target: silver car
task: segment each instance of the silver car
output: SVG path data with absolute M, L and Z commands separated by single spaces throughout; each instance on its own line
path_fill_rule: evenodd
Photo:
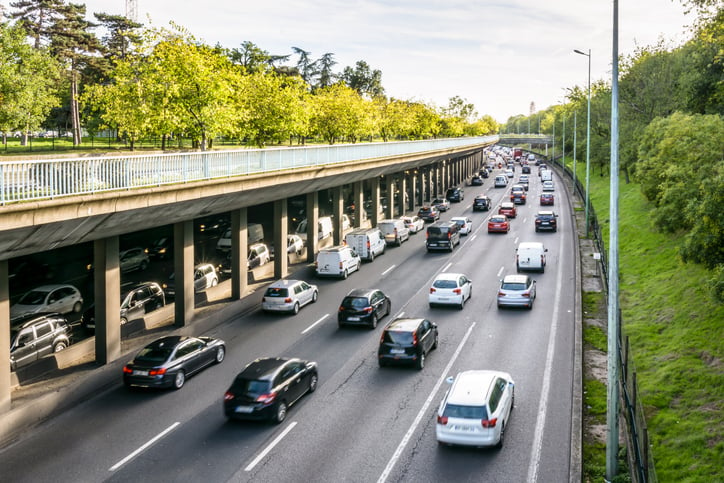
M 122 272 L 126 272 L 136 270 L 144 270 L 148 267 L 149 261 L 149 256 L 143 248 L 137 247 L 120 252 L 119 257 L 120 268 Z
M 81 294 L 77 288 L 71 285 L 44 285 L 36 288 L 26 293 L 19 299 L 17 303 L 11 306 L 10 311 L 11 319 L 27 313 L 47 313 L 54 312 L 62 314 L 66 314 L 71 312 L 78 313 L 81 311 L 83 300 Z
M 299 280 L 280 280 L 270 285 L 267 289 L 262 300 L 262 309 L 266 312 L 286 312 L 294 314 L 298 313 L 300 308 L 307 304 L 316 302 L 318 298 L 318 286 Z
M 497 296 L 497 306 L 500 308 L 507 306 L 528 308 L 529 310 L 533 308 L 534 301 L 536 297 L 536 282 L 527 275 L 507 275 L 502 281 Z

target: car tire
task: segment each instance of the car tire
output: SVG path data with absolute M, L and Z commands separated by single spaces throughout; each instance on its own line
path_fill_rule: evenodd
M 184 386 L 186 377 L 185 378 L 185 374 L 183 370 L 179 370 L 174 377 L 173 384 L 173 388 L 177 390 L 181 389 Z
M 531 299 L 530 304 L 528 306 L 528 310 L 532 310 L 533 308 L 534 303 L 534 299 Z
M 370 251 L 369 260 L 369 262 L 373 262 L 375 257 L 374 252 Z
M 82 307 L 82 303 L 79 301 L 77 301 L 73 306 L 72 312 L 73 311 L 74 313 L 78 313 L 80 312 Z
M 378 321 L 378 318 L 376 313 L 373 313 L 371 317 L 370 328 L 372 329 L 376 329 Z
M 539 232 L 539 228 L 537 226 L 535 229 L 535 232 Z
M 308 389 L 308 393 L 313 393 L 316 389 L 318 382 L 318 375 L 315 373 L 311 375 L 309 384 Z
M 144 260 L 139 265 L 139 270 L 144 271 L 145 271 L 148 266 L 148 262 Z
M 458 307 L 460 309 L 458 310 L 463 310 L 465 305 L 465 300 L 464 296 L 461 296 L 461 301 Z
M 425 353 L 426 352 L 422 351 L 416 362 L 416 367 L 419 371 L 420 370 L 424 369 L 425 363 Z
M 391 303 L 392 302 L 388 301 L 387 306 L 386 313 L 385 311 L 385 316 L 389 316 L 391 312 Z
M 501 431 L 499 440 L 497 444 L 496 443 L 496 448 L 500 449 L 503 448 L 504 444 L 505 426 L 505 422 L 502 422 L 501 427 Z
M 345 279 L 349 278 L 348 277 L 348 272 L 346 268 L 343 272 L 342 278 Z
M 61 341 L 62 342 L 57 342 L 53 347 L 53 352 L 57 353 L 63 350 L 67 347 L 67 344 L 65 342 Z
M 127 318 L 123 317 L 122 316 L 120 322 L 122 326 L 126 324 L 127 324 L 128 321 Z
M 314 291 L 312 298 L 312 303 L 316 303 L 318 299 L 318 292 L 316 291 Z
M 293 315 L 295 315 L 299 313 L 299 304 L 298 302 L 294 304 L 292 311 L 291 311 Z
M 213 287 L 217 285 L 218 284 L 218 280 L 217 278 L 213 278 L 211 281 L 211 287 Z
M 439 341 L 438 337 L 438 333 L 437 335 L 436 333 L 434 341 L 431 347 L 431 350 L 433 350 L 437 349 Z
M 225 348 L 224 346 L 220 346 L 217 350 L 215 358 L 215 363 L 219 364 L 219 363 L 223 362 L 223 361 L 225 357 Z
M 278 424 L 282 423 L 285 419 L 287 414 L 287 406 L 285 402 L 286 401 L 280 401 L 276 409 L 274 416 L 274 421 L 277 425 Z

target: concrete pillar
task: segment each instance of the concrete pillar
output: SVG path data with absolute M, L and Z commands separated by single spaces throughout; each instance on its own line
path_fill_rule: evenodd
M 174 265 L 175 289 L 174 306 L 175 326 L 180 327 L 188 325 L 193 321 L 195 297 L 194 284 L 194 243 L 193 220 L 174 223 Z
M 247 229 L 248 217 L 247 208 L 242 208 L 230 212 L 232 241 L 231 246 L 231 296 L 232 300 L 238 300 L 244 297 L 248 289 L 248 266 L 247 262 L 248 254 L 248 234 Z
M 390 219 L 394 218 L 394 207 L 395 209 L 394 200 L 394 194 L 396 189 L 394 175 L 387 175 L 385 181 L 386 181 L 387 195 L 387 208 L 384 214 L 385 219 Z
M 417 173 L 414 171 L 408 175 L 409 179 L 409 200 L 408 209 L 413 212 L 415 209 L 417 197 L 417 185 L 418 187 L 417 180 L 418 180 Z
M 371 194 L 371 201 L 372 211 L 371 218 L 370 222 L 372 227 L 376 227 L 380 220 L 380 177 L 376 176 L 370 180 Z
M 0 413 L 6 412 L 11 409 L 11 381 L 10 358 L 10 312 L 9 289 L 9 264 L 7 260 L 0 260 Z
M 419 168 L 417 174 L 417 181 L 419 188 L 418 205 L 423 206 L 425 203 L 425 194 L 426 190 L 425 177 L 425 168 Z
M 287 197 L 279 200 L 274 200 L 274 238 L 273 243 L 275 248 L 274 271 L 274 275 L 275 279 L 280 279 L 285 277 L 287 273 L 288 267 L 287 238 L 288 230 L 287 207 Z
M 318 242 L 318 221 L 319 215 L 318 192 L 316 191 L 306 194 L 306 208 L 307 224 L 306 239 L 307 261 L 312 264 L 315 261 L 319 243 Z
M 406 212 L 407 198 L 407 175 L 404 173 L 400 173 L 398 206 L 399 208 L 399 216 L 403 216 Z
M 354 228 L 360 228 L 364 221 L 365 216 L 364 203 L 364 198 L 363 181 L 358 181 L 353 184 L 354 195 L 355 215 L 355 219 L 353 223 Z
M 120 280 L 119 241 L 118 236 L 111 237 L 94 241 L 94 287 L 95 309 L 95 360 L 101 364 L 107 364 L 117 359 L 121 353 L 120 297 Z
M 334 221 L 333 226 L 333 242 L 335 246 L 340 245 L 344 239 L 342 223 L 342 217 L 344 205 L 344 202 L 342 190 L 342 185 L 334 187 L 332 190 L 333 208 L 333 217 Z
M 434 178 L 433 182 L 434 188 L 431 196 L 435 197 L 439 197 L 441 190 L 445 188 L 441 186 L 442 182 L 441 175 L 442 173 L 440 164 L 436 164 L 434 168 L 433 174 Z

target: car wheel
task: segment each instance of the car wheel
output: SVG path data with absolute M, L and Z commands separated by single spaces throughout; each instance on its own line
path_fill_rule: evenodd
M 465 301 L 464 295 L 462 296 L 461 297 L 461 301 L 458 308 L 460 309 L 458 310 L 462 310 L 464 309 Z
M 501 426 L 501 431 L 498 443 L 497 442 L 496 446 L 498 449 L 502 448 L 504 444 L 505 426 L 505 422 L 503 422 Z
M 378 319 L 377 314 L 375 313 L 373 313 L 371 319 L 370 327 L 371 329 L 375 329 L 377 327 Z
M 218 284 L 218 280 L 217 278 L 213 278 L 211 281 L 211 287 L 213 287 L 217 285 Z
M 299 311 L 299 303 L 295 303 L 292 310 L 292 314 L 297 315 Z
M 72 309 L 74 313 L 78 313 L 80 312 L 82 307 L 82 303 L 79 301 L 78 301 L 73 305 L 73 309 Z
M 348 271 L 345 269 L 343 273 L 343 277 L 341 278 L 346 279 L 348 278 Z
M 369 260 L 371 262 L 373 262 L 375 257 L 374 252 L 370 251 Z
M 53 348 L 53 351 L 57 353 L 65 349 L 67 346 L 65 342 L 59 342 L 55 344 Z
M 425 354 L 423 350 L 418 358 L 416 362 L 416 367 L 418 370 L 422 370 L 424 368 L 425 362 Z
M 120 319 L 121 325 L 125 325 L 128 321 L 127 322 L 127 318 L 123 317 L 121 317 L 121 321 Z
M 225 348 L 224 346 L 220 346 L 217 350 L 215 360 L 216 363 L 220 363 L 224 360 L 225 356 Z
M 308 390 L 309 393 L 313 393 L 316 389 L 318 381 L 318 376 L 316 373 L 311 375 Z
M 174 377 L 173 385 L 174 389 L 178 390 L 182 388 L 185 382 L 185 374 L 183 370 L 179 370 Z
M 284 401 L 280 401 L 278 405 L 274 416 L 274 420 L 277 424 L 281 423 L 285 420 L 287 413 L 287 406 L 285 402 Z
M 385 316 L 389 316 L 389 315 L 391 311 L 391 303 L 392 302 L 388 301 L 387 306 L 386 313 L 385 311 Z
M 517 273 L 520 273 L 521 272 L 520 267 L 517 263 L 516 265 L 516 269 Z
M 433 344 L 431 347 L 431 350 L 433 350 L 437 349 L 439 340 L 438 338 L 438 334 L 436 334 L 435 337 Z
M 533 308 L 534 303 L 534 299 L 532 298 L 531 297 L 530 304 L 528 306 L 528 310 L 532 310 Z
M 148 262 L 144 260 L 144 261 L 141 262 L 139 266 L 139 269 L 142 271 L 146 270 L 146 269 L 148 266 Z
M 312 303 L 316 303 L 316 302 L 318 299 L 318 292 L 316 291 L 314 291 L 312 298 Z
M 535 232 L 539 232 L 539 228 L 537 226 L 535 229 Z

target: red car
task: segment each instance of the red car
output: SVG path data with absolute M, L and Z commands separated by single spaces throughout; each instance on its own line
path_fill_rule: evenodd
M 505 215 L 494 215 L 489 218 L 488 223 L 488 233 L 495 233 L 497 232 L 508 233 L 510 229 L 510 225 L 508 220 Z
M 552 193 L 542 193 L 540 196 L 540 205 L 554 205 L 554 194 Z
M 508 202 L 501 203 L 498 214 L 507 216 L 509 218 L 517 218 L 517 210 L 514 203 Z

